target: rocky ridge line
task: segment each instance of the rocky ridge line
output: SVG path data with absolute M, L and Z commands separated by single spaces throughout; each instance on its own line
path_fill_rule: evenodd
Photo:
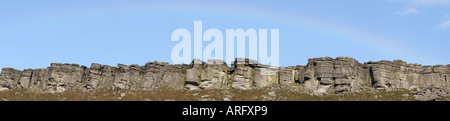
M 358 92 L 366 89 L 373 90 L 384 90 L 388 91 L 401 89 L 414 90 L 432 89 L 441 91 L 450 89 L 450 65 L 423 66 L 418 64 L 408 64 L 401 60 L 389 61 L 383 60 L 375 62 L 371 62 L 360 63 L 355 59 L 348 57 L 338 57 L 336 58 L 324 57 L 315 58 L 309 59 L 307 65 L 301 65 L 285 67 L 275 67 L 259 64 L 254 60 L 241 58 L 237 58 L 232 63 L 230 68 L 221 60 L 208 60 L 206 63 L 194 58 L 191 64 L 173 65 L 163 62 L 148 62 L 144 66 L 119 64 L 115 67 L 93 63 L 90 68 L 76 64 L 70 64 L 52 63 L 51 66 L 45 69 L 26 69 L 22 71 L 11 68 L 3 68 L 0 77 L 0 91 L 18 88 L 26 88 L 38 92 L 47 92 L 54 93 L 63 92 L 69 90 L 81 90 L 86 91 L 104 88 L 116 90 L 128 89 L 133 90 L 146 90 L 155 89 L 161 87 L 168 87 L 176 89 L 200 90 L 211 89 L 241 89 L 246 90 L 256 88 L 266 88 L 266 87 L 296 90 L 314 94 L 324 94 L 331 93 L 336 94 L 348 92 Z M 426 94 L 417 92 L 417 94 Z

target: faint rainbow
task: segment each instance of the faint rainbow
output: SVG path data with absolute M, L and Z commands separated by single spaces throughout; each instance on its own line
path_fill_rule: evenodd
M 247 18 L 255 20 L 262 21 L 269 23 L 274 23 L 296 27 L 305 29 L 321 33 L 338 38 L 342 40 L 373 49 L 381 53 L 395 57 L 399 59 L 403 59 L 407 61 L 420 62 L 416 59 L 408 58 L 408 56 L 414 56 L 414 50 L 407 48 L 401 48 L 400 44 L 385 38 L 372 35 L 360 28 L 351 27 L 337 26 L 338 23 L 326 24 L 332 26 L 325 26 L 320 23 L 318 19 L 313 20 L 314 16 L 302 14 L 293 16 L 294 13 L 286 13 L 272 9 L 268 10 L 250 6 L 245 6 L 233 5 L 233 8 L 226 8 L 232 5 L 217 5 L 219 6 L 204 5 L 197 3 L 191 3 L 189 2 L 181 4 L 163 3 L 145 3 L 140 2 L 136 3 L 128 4 L 119 8 L 113 7 L 114 6 L 121 6 L 119 5 L 115 5 L 93 6 L 93 7 L 81 10 L 61 11 L 55 11 L 45 15 L 40 15 L 39 17 L 47 18 L 51 17 L 64 18 L 64 16 L 72 16 L 83 15 L 87 13 L 91 15 L 96 15 L 117 13 L 140 12 L 146 11 L 149 12 L 167 12 L 184 13 L 215 14 L 223 16 Z M 267 17 L 266 14 L 279 15 L 278 18 Z M 426 58 L 433 59 L 430 57 L 424 57 Z M 226 4 L 225 2 L 220 4 Z M 299 18 L 300 15 L 303 18 Z

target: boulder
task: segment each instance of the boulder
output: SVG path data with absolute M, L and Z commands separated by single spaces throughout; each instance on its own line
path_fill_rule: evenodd
M 443 97 L 445 96 L 449 96 L 450 95 L 449 91 L 444 89 L 432 87 L 433 88 L 426 88 L 421 91 L 418 91 L 413 94 L 414 98 L 419 101 L 437 101 Z
M 232 62 L 231 74 L 232 78 L 232 86 L 230 86 L 234 89 L 238 89 L 247 90 L 252 88 L 253 87 L 254 71 L 254 67 L 256 67 L 257 63 L 253 60 L 241 58 L 236 58 L 235 61 Z

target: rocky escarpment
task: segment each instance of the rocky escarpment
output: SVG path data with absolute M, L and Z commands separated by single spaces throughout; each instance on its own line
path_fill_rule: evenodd
M 408 64 L 402 60 L 369 62 L 361 63 L 352 58 L 346 57 L 338 57 L 336 58 L 324 57 L 309 59 L 307 65 L 301 65 L 285 67 L 276 67 L 259 64 L 254 60 L 239 58 L 232 62 L 231 67 L 221 60 L 208 60 L 206 63 L 194 58 L 191 64 L 176 65 L 172 65 L 162 62 L 151 62 L 147 63 L 143 66 L 135 65 L 127 65 L 119 64 L 115 67 L 93 63 L 90 68 L 76 64 L 70 64 L 52 63 L 49 68 L 17 70 L 12 68 L 3 68 L 0 77 L 0 90 L 8 90 L 18 88 L 26 88 L 38 92 L 51 92 L 55 93 L 71 90 L 81 90 L 86 91 L 98 89 L 105 89 L 120 90 L 124 89 L 137 90 L 148 90 L 163 87 L 168 87 L 176 89 L 201 90 L 212 89 L 239 89 L 246 90 L 256 88 L 277 88 L 295 90 L 316 94 L 335 93 L 356 92 L 367 89 L 372 90 L 385 90 L 389 91 L 401 89 L 410 90 L 434 89 L 435 90 L 448 90 L 450 87 L 450 65 L 422 66 L 418 64 Z

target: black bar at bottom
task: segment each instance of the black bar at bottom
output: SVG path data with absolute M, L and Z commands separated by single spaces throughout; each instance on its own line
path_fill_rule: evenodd
M 168 101 L 160 102 L 156 101 L 142 102 L 103 102 L 98 102 L 0 102 L 0 109 L 2 116 L 20 114 L 38 119 L 52 118 L 56 116 L 71 119 L 79 119 L 81 120 L 93 118 L 110 118 L 118 120 L 122 119 L 126 121 L 143 120 L 148 121 L 156 119 L 169 120 L 262 120 L 300 119 L 315 119 L 338 118 L 360 116 L 374 117 L 387 115 L 392 116 L 403 116 L 397 114 L 410 114 L 410 116 L 416 116 L 416 114 L 432 113 L 436 115 L 435 109 L 443 109 L 448 110 L 450 106 L 448 102 L 276 102 L 258 102 L 247 101 L 213 102 L 207 101 L 203 102 L 195 101 Z

